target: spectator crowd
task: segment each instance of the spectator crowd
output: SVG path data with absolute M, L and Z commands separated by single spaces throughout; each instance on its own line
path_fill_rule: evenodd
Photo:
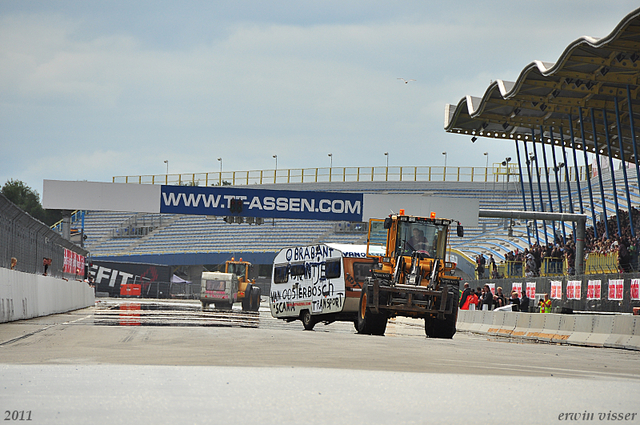
M 486 284 L 481 287 L 477 287 L 475 291 L 469 287 L 469 283 L 465 283 L 464 288 L 459 301 L 460 310 L 493 310 L 500 307 L 511 306 L 511 311 L 522 311 L 526 312 L 530 311 L 530 300 L 527 296 L 524 290 L 520 296 L 514 289 L 511 293 L 508 299 L 503 292 L 502 287 L 495 287 L 495 293 L 492 292 L 490 287 Z
M 632 206 L 631 211 L 635 236 L 632 235 L 629 215 L 626 211 L 618 210 L 620 221 L 621 234 L 618 234 L 617 220 L 615 215 L 608 218 L 606 228 L 604 221 L 598 221 L 596 225 L 598 238 L 594 233 L 593 227 L 586 228 L 585 238 L 585 257 L 591 253 L 600 254 L 618 253 L 618 269 L 623 272 L 639 271 L 640 233 L 640 211 Z M 535 243 L 522 251 L 518 250 L 511 251 L 505 255 L 505 263 L 521 263 L 526 277 L 539 277 L 543 259 L 547 258 L 551 260 L 551 264 L 561 265 L 566 259 L 568 274 L 575 275 L 575 260 L 576 250 L 573 235 L 567 235 L 566 242 L 562 235 L 557 233 L 552 243 L 545 244 Z M 479 280 L 488 277 L 493 279 L 502 278 L 499 274 L 492 255 L 487 259 L 479 253 L 476 257 L 476 269 Z M 609 238 L 606 237 L 605 229 L 608 229 Z

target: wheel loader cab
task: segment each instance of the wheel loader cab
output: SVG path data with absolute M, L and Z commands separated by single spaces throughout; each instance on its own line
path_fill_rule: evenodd
M 248 279 L 248 274 L 249 262 L 238 262 L 226 261 L 226 268 L 225 273 L 232 273 L 236 275 L 240 281 L 244 281 Z
M 432 221 L 420 220 L 410 221 L 398 220 L 395 247 L 395 251 L 403 256 L 413 256 L 414 253 L 418 253 L 423 257 L 444 259 L 446 249 L 447 225 L 441 224 L 436 224 Z
M 437 274 L 450 273 L 452 268 L 450 263 L 445 263 L 448 233 L 451 220 L 435 218 L 433 212 L 430 217 L 405 216 L 402 212 L 398 215 L 390 216 L 383 220 L 373 219 L 370 224 L 370 231 L 369 240 L 371 253 L 371 245 L 385 246 L 386 255 L 379 260 L 378 271 L 383 274 L 393 275 L 396 282 L 404 282 L 411 271 L 412 265 L 415 261 L 421 270 L 420 275 L 425 277 L 432 273 L 435 260 L 440 260 Z

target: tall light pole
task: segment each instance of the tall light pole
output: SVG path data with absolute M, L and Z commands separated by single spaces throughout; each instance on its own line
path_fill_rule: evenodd
M 275 154 L 271 156 L 275 159 L 275 163 L 274 180 L 274 185 L 277 181 L 277 176 L 278 162 L 278 158 L 277 154 Z
M 169 185 L 168 184 L 169 166 L 169 160 L 164 160 L 164 162 L 166 165 L 166 169 L 165 184 Z
M 222 157 L 218 157 L 217 159 L 220 163 L 219 180 L 219 185 L 222 186 L 222 174 L 223 166 Z
M 508 207 L 509 199 L 509 179 L 510 175 L 509 164 L 512 158 L 510 157 L 506 157 L 504 161 L 503 160 L 502 165 L 506 167 L 506 181 L 507 201 L 507 205 Z
M 444 157 L 444 162 L 443 177 L 443 181 L 447 180 L 446 179 L 446 175 L 447 157 L 447 152 L 445 151 L 441 153 Z
M 510 173 L 509 169 L 509 165 L 512 158 L 510 157 L 506 157 L 504 161 L 503 160 L 502 165 L 506 167 L 506 178 L 507 184 L 508 186 Z
M 388 177 L 389 169 L 388 170 L 389 164 L 389 156 L 388 152 L 384 152 L 384 154 L 386 158 L 385 178 L 385 181 L 388 181 Z
M 484 152 L 483 154 L 486 158 L 485 173 L 485 182 L 484 187 L 486 190 L 486 183 L 488 179 L 488 163 L 489 159 L 488 152 Z
M 328 153 L 328 157 L 330 157 L 330 170 L 332 167 L 332 153 Z

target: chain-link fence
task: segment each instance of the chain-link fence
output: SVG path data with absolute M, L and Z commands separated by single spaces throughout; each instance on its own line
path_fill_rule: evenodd
M 0 267 L 11 268 L 12 258 L 17 260 L 14 269 L 20 271 L 28 273 L 44 273 L 43 258 L 51 259 L 51 263 L 48 267 L 47 274 L 59 277 L 65 277 L 63 270 L 65 257 L 64 253 L 65 249 L 85 257 L 88 251 L 66 240 L 43 223 L 35 219 L 8 200 L 4 195 L 0 194 Z

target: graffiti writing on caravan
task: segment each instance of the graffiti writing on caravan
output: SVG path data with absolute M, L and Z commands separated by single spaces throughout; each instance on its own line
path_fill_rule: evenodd
M 344 298 L 342 293 L 338 293 L 336 297 L 323 298 L 311 301 L 313 305 L 311 310 L 315 312 L 317 311 L 328 310 L 342 310 L 344 302 Z
M 287 261 L 295 261 L 312 260 L 321 261 L 328 257 L 332 257 L 334 249 L 328 246 L 324 245 L 316 245 L 318 246 L 291 248 L 287 249 L 286 253 L 286 257 Z
M 233 213 L 242 216 L 262 217 L 267 218 L 274 217 L 308 219 L 361 221 L 363 194 L 299 191 L 285 191 L 263 190 L 236 188 L 218 188 L 190 186 L 162 186 L 161 193 L 161 205 L 160 212 L 167 213 L 225 215 L 230 212 L 232 200 L 242 200 L 241 210 Z
M 311 285 L 305 286 L 297 282 L 289 289 L 284 289 L 271 292 L 271 297 L 273 301 L 307 299 L 313 297 L 319 297 L 324 296 L 324 297 L 337 295 L 334 286 L 332 283 L 326 283 L 322 285 Z M 338 295 L 343 296 L 339 292 Z

